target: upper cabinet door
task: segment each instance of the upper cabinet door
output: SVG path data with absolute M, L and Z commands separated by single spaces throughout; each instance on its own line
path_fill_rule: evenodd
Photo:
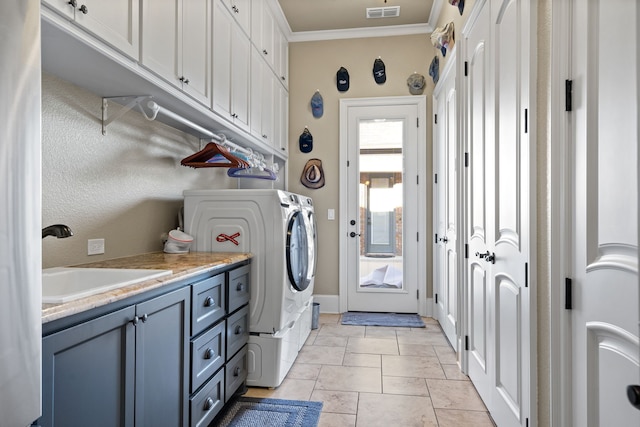
M 182 40 L 182 0 L 142 0 L 142 38 L 141 61 L 144 66 L 179 87 L 182 67 L 182 58 L 181 54 Z
M 108 44 L 121 51 L 133 59 L 139 59 L 139 15 L 140 5 L 139 0 L 111 0 L 107 2 L 100 0 L 75 0 L 75 7 L 70 0 L 43 0 L 43 3 L 52 9 L 75 21 L 79 26 L 98 37 Z
M 182 55 L 183 67 L 182 74 L 183 90 L 190 95 L 209 107 L 211 106 L 211 36 L 212 0 L 190 0 L 184 2 L 183 9 L 184 15 Z
M 251 33 L 251 0 L 221 0 L 225 5 L 232 13 L 235 20 L 240 26 L 248 38 Z

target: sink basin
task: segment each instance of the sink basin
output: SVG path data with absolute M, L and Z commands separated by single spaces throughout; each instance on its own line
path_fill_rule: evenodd
M 133 284 L 170 275 L 173 270 L 141 269 L 119 269 L 97 268 L 54 267 L 42 270 L 42 303 L 63 303 Z

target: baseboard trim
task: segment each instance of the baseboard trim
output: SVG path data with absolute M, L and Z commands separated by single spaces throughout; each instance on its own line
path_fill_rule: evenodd
M 313 301 L 320 304 L 320 313 L 340 313 L 339 304 L 339 295 L 319 295 L 315 294 L 317 295 L 313 295 Z M 433 298 L 426 298 L 426 311 L 423 315 L 426 317 L 433 317 Z

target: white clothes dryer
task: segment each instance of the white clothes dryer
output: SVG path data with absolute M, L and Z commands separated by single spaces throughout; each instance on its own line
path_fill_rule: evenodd
M 248 373 L 247 384 L 251 386 L 278 387 L 285 377 L 311 330 L 312 302 L 315 249 L 309 229 L 308 208 L 304 212 L 301 203 L 303 196 L 279 190 L 188 190 L 184 191 L 184 230 L 194 237 L 193 251 L 236 252 L 249 252 L 253 254 L 251 266 L 250 334 L 248 352 Z

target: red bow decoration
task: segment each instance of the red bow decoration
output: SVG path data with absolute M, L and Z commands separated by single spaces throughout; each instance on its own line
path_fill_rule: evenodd
M 237 247 L 240 243 L 235 239 L 240 236 L 240 232 L 238 232 L 230 236 L 224 233 L 217 236 L 216 239 L 218 242 L 222 242 L 229 241 L 236 245 Z

